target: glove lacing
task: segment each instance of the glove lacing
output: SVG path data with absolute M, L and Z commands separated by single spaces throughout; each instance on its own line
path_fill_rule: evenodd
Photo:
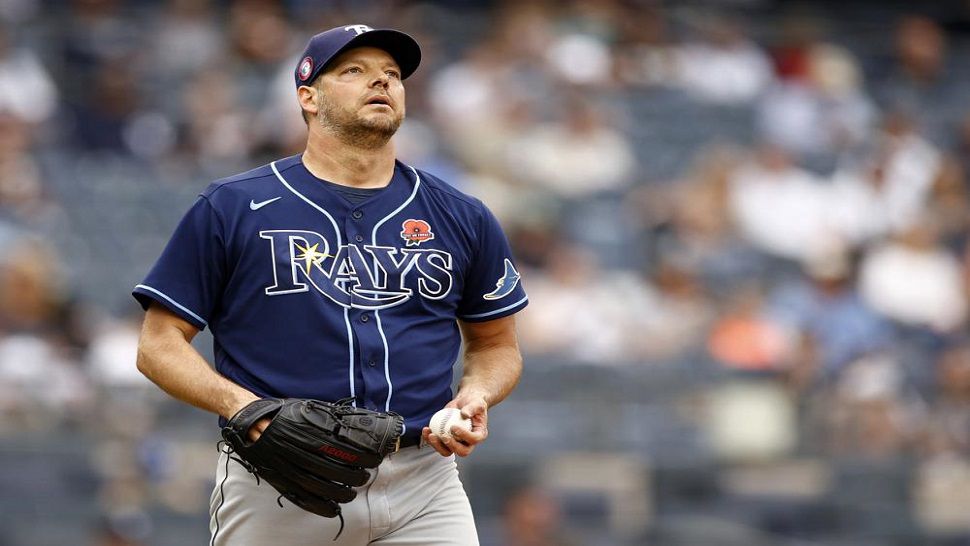
M 240 458 L 233 455 L 236 450 L 224 440 L 217 441 L 217 450 L 226 453 L 229 459 L 233 460 L 239 463 L 246 471 L 254 476 L 258 486 L 260 483 L 260 478 L 254 466 L 250 463 Z

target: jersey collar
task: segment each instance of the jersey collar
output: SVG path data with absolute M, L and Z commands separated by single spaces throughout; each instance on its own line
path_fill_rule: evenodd
M 341 217 L 357 212 L 361 213 L 359 218 L 354 217 L 366 225 L 373 226 L 378 223 L 390 221 L 404 209 L 414 198 L 420 183 L 417 173 L 410 167 L 396 160 L 394 171 L 390 183 L 381 191 L 355 206 L 334 190 L 323 183 L 306 168 L 302 161 L 302 155 L 296 155 L 275 162 L 280 177 L 289 185 L 288 191 L 296 192 L 332 214 Z

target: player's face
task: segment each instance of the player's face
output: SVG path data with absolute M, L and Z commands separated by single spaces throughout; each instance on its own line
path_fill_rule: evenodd
M 318 120 L 324 128 L 363 147 L 380 146 L 386 143 L 397 130 L 405 117 L 405 93 L 400 74 L 400 69 L 391 55 L 381 49 L 370 47 L 361 47 L 349 50 L 338 56 L 322 75 L 318 95 Z

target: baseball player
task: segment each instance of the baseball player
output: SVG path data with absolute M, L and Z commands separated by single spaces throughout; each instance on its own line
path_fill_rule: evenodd
M 137 367 L 171 396 L 219 415 L 222 425 L 253 401 L 271 398 L 351 399 L 356 407 L 397 413 L 405 418 L 400 450 L 388 455 L 342 511 L 345 527 L 334 542 L 341 523 L 300 509 L 253 475 L 230 452 L 220 454 L 210 509 L 211 545 L 246 546 L 404 544 L 469 546 L 479 544 L 471 511 L 456 469 L 455 456 L 468 456 L 487 436 L 487 410 L 505 398 L 517 383 L 522 367 L 512 316 L 528 304 L 507 240 L 495 218 L 479 200 L 459 192 L 436 177 L 396 160 L 392 137 L 406 115 L 404 80 L 417 69 L 421 55 L 418 44 L 405 33 L 349 24 L 320 33 L 310 40 L 295 71 L 296 94 L 309 129 L 305 152 L 211 184 L 187 212 L 154 267 L 132 293 L 146 310 Z M 474 423 L 469 432 L 454 427 L 452 439 L 436 437 L 427 427 L 430 416 L 443 407 L 456 407 Z M 214 337 L 214 370 L 190 344 L 194 336 L 208 325 Z M 463 371 L 456 394 L 452 394 L 453 365 L 464 342 Z M 256 443 L 270 421 L 264 418 L 248 429 L 249 440 Z

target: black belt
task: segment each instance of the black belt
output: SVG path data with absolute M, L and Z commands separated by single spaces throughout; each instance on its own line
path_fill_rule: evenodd
M 420 444 L 421 440 L 421 431 L 419 430 L 414 433 L 407 433 L 401 437 L 399 445 L 399 449 L 416 446 Z

